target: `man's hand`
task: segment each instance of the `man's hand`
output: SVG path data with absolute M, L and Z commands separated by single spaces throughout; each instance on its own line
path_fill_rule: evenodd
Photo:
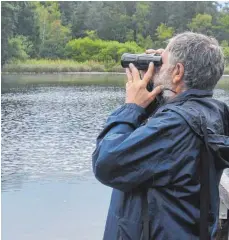
M 158 54 L 162 54 L 164 51 L 164 49 L 158 49 L 156 50 L 152 49 L 148 49 L 144 52 L 147 54 L 152 54 L 153 53 Z
M 163 86 L 159 86 L 155 88 L 152 92 L 149 92 L 146 88 L 147 85 L 150 80 L 153 76 L 154 72 L 154 64 L 150 63 L 149 67 L 142 80 L 141 80 L 139 72 L 137 68 L 132 64 L 129 65 L 130 67 L 126 69 L 127 78 L 128 80 L 126 84 L 126 103 L 134 103 L 144 108 L 145 108 L 155 99 L 158 94 L 160 94 L 163 89 Z

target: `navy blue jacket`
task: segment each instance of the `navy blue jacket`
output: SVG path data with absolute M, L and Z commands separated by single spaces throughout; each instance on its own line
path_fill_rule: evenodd
M 150 235 L 152 240 L 165 240 L 169 239 L 176 240 L 199 240 L 200 196 L 200 152 L 203 145 L 202 118 L 206 120 L 209 142 L 209 146 L 214 157 L 214 175 L 211 181 L 211 207 L 210 211 L 214 216 L 209 228 L 213 240 L 215 235 L 218 222 L 219 206 L 219 198 L 218 187 L 223 169 L 229 168 L 229 109 L 226 104 L 212 98 L 212 91 L 206 91 L 193 89 L 180 94 L 171 101 L 159 108 L 153 116 L 149 117 L 144 109 L 134 104 L 125 104 L 110 115 L 104 128 L 97 139 L 97 145 L 92 157 L 93 169 L 96 178 L 102 183 L 113 188 L 104 236 L 104 240 L 142 240 L 143 218 L 142 210 L 143 198 L 143 189 L 147 188 L 148 213 L 150 220 Z M 148 117 L 147 123 L 142 122 Z

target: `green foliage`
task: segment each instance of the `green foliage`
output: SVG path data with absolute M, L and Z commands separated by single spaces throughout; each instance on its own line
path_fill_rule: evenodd
M 31 53 L 33 49 L 33 45 L 31 41 L 29 41 L 27 37 L 20 35 L 13 38 L 9 39 L 8 46 L 9 60 L 25 60 L 29 58 L 29 54 Z
M 138 45 L 144 49 L 147 49 L 152 48 L 153 42 L 152 44 L 152 40 L 150 36 L 147 36 L 145 39 L 141 34 L 137 34 L 137 41 Z
M 172 37 L 174 33 L 174 29 L 172 27 L 168 27 L 166 24 L 162 23 L 157 27 L 156 32 L 157 37 L 160 41 L 164 41 Z
M 126 40 L 129 41 L 134 41 L 134 30 L 130 29 L 128 31 L 127 29 L 126 36 Z
M 37 17 L 40 34 L 40 41 L 41 43 L 39 49 L 39 57 L 56 58 L 60 58 L 64 56 L 64 49 L 66 44 L 69 40 L 70 38 L 70 30 L 67 26 L 63 26 L 60 19 L 61 14 L 59 10 L 59 7 L 57 2 L 45 2 L 45 4 L 44 5 L 39 2 L 36 2 L 36 11 L 35 13 Z
M 208 14 L 197 14 L 192 20 L 192 22 L 188 24 L 188 26 L 191 31 L 193 31 L 209 35 L 210 34 L 212 34 L 212 16 Z
M 221 46 L 223 50 L 224 55 L 226 62 L 226 64 L 229 64 L 229 45 L 228 41 L 224 40 L 221 42 Z
M 215 36 L 221 42 L 226 39 L 229 39 L 229 11 L 228 4 L 225 3 L 221 5 L 215 2 L 193 1 L 189 2 L 185 1 L 174 2 L 164 1 L 152 1 L 148 2 L 132 1 L 111 2 L 105 1 L 99 1 L 95 2 L 91 1 L 59 1 L 55 2 L 51 1 L 36 2 L 22 1 L 5 1 L 1 4 L 2 19 L 2 65 L 15 58 L 43 58 L 56 59 L 71 58 L 81 62 L 89 60 L 100 61 L 105 62 L 106 69 L 113 69 L 115 64 L 120 60 L 120 57 L 123 52 L 143 52 L 148 48 L 162 48 L 166 46 L 166 40 L 172 37 L 175 32 L 178 33 L 191 29 L 193 31 Z M 228 60 L 228 48 L 224 46 L 224 54 Z M 32 48 L 24 47 L 26 41 L 31 43 Z M 25 41 L 21 39 L 22 34 L 27 39 Z
M 94 40 L 98 39 L 98 35 L 97 35 L 96 31 L 92 30 L 86 30 L 85 33 L 90 39 Z
M 66 57 L 73 59 L 76 61 L 84 61 L 92 59 L 92 56 L 94 56 L 98 54 L 102 49 L 103 48 L 102 44 L 102 40 L 93 40 L 88 37 L 84 37 L 86 38 L 81 38 L 72 40 L 68 42 L 65 49 L 65 53 Z
M 67 43 L 65 51 L 66 53 L 66 57 L 73 59 L 77 61 L 82 62 L 89 60 L 99 61 L 104 62 L 111 62 L 111 66 L 112 65 L 120 61 L 120 58 L 123 53 L 127 52 L 136 53 L 140 53 L 144 51 L 145 50 L 140 47 L 134 42 L 118 43 L 120 42 L 114 41 L 106 41 L 99 39 L 93 40 L 88 37 L 84 37 L 86 38 L 81 38 L 72 40 Z
M 150 7 L 149 2 L 136 2 L 136 11 L 134 15 L 133 16 L 133 20 L 136 24 L 135 27 L 137 39 L 138 44 L 139 42 L 139 36 L 142 36 L 143 38 L 147 36 L 147 29 L 149 29 L 149 21 L 147 21 L 150 15 Z M 142 43 L 142 40 L 141 41 Z
M 45 72 L 43 73 L 64 72 L 86 72 L 95 71 L 102 72 L 107 71 L 103 63 L 96 62 L 92 61 L 87 61 L 82 63 L 76 62 L 72 60 L 52 60 L 42 59 L 38 60 L 34 59 L 29 59 L 31 60 L 13 62 L 9 64 L 6 64 L 3 68 L 3 72 L 18 72 L 23 73 L 27 72 L 38 73 Z
M 30 52 L 30 57 L 34 57 L 38 54 L 39 50 L 40 38 L 40 32 L 38 26 L 38 19 L 37 19 L 35 14 L 36 4 L 35 2 L 18 2 L 18 8 L 19 6 L 18 15 L 18 20 L 15 24 L 16 31 L 16 35 L 21 35 L 25 36 L 32 42 L 33 42 L 34 47 L 31 53 Z
M 13 2 L 2 2 L 1 5 L 1 38 L 2 36 L 1 43 L 1 65 L 5 64 L 8 60 L 9 60 L 10 56 L 8 49 L 8 42 L 9 38 L 13 37 L 13 36 L 15 32 L 16 24 L 18 21 L 18 9 L 17 3 Z
M 229 33 L 229 10 L 225 11 L 224 11 L 220 13 L 218 20 L 218 24 L 217 28 L 218 30 L 220 29 L 227 33 Z
M 49 31 L 47 39 L 45 39 L 40 49 L 40 57 L 48 58 L 52 59 L 59 58 L 63 58 L 64 56 L 64 50 L 67 42 L 69 41 L 70 37 L 70 30 L 66 27 L 61 25 L 60 21 L 59 20 L 55 20 L 51 25 L 50 31 Z

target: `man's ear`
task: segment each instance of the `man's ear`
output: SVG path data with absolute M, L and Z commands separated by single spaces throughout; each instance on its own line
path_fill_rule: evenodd
M 184 68 L 183 64 L 179 63 L 177 63 L 173 71 L 172 77 L 173 75 L 173 81 L 172 79 L 173 84 L 177 85 L 181 82 L 184 75 Z

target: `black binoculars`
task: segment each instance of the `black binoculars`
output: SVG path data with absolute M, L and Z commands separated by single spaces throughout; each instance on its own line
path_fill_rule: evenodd
M 123 68 L 128 68 L 130 63 L 134 64 L 137 69 L 140 70 L 147 70 L 149 66 L 150 62 L 153 62 L 156 67 L 162 65 L 162 59 L 161 55 L 157 54 L 136 54 L 124 53 L 121 57 L 121 64 Z

